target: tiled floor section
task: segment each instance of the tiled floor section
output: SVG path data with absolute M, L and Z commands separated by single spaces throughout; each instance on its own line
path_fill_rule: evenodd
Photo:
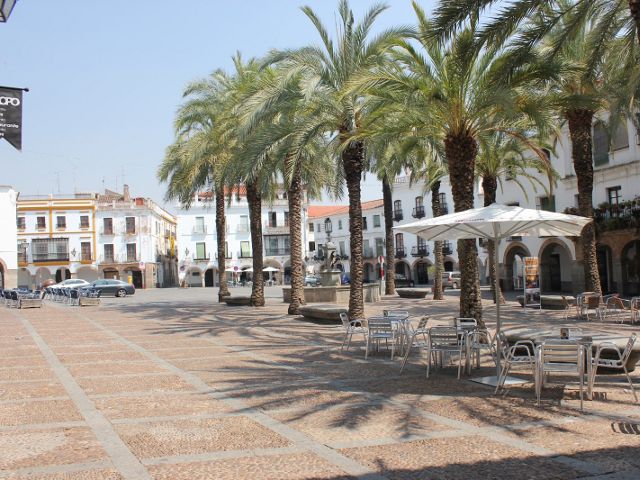
M 586 413 L 581 415 L 574 386 L 546 389 L 542 406 L 536 408 L 530 385 L 513 389 L 506 395 L 494 396 L 491 389 L 455 376 L 455 367 L 436 371 L 428 381 L 416 355 L 401 377 L 398 364 L 384 350 L 365 363 L 360 341 L 348 352 L 340 352 L 340 327 L 307 323 L 286 315 L 286 305 L 271 299 L 265 309 L 229 308 L 214 303 L 205 291 L 141 291 L 133 298 L 106 300 L 100 308 L 76 308 L 49 304 L 41 310 L 0 310 L 0 479 L 105 480 L 148 478 L 172 480 L 223 479 L 336 479 L 357 478 L 420 479 L 499 478 L 566 479 L 605 475 L 609 478 L 637 478 L 640 473 L 640 408 L 620 381 L 599 384 L 595 401 L 586 402 Z M 389 308 L 409 309 L 417 315 L 428 311 L 434 324 L 446 319 L 457 306 L 454 298 L 438 304 L 386 298 L 367 313 L 374 314 Z M 507 324 L 520 321 L 521 313 L 507 308 Z M 630 327 L 614 327 L 629 335 Z M 543 321 L 559 322 L 552 314 Z M 492 373 L 486 363 L 481 372 Z

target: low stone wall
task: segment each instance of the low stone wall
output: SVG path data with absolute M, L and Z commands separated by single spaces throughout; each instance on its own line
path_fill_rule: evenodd
M 19 308 L 41 308 L 42 306 L 42 299 L 40 298 L 23 298 L 19 300 Z
M 349 300 L 350 286 L 346 285 L 335 287 L 304 287 L 305 303 L 331 303 L 348 304 Z M 363 288 L 364 303 L 372 303 L 380 301 L 379 285 L 377 284 L 365 284 Z M 291 287 L 283 287 L 283 301 L 290 304 L 291 298 Z
M 410 288 L 397 288 L 396 291 L 399 297 L 404 298 L 421 299 L 425 298 L 427 294 L 431 292 L 431 290 L 427 288 L 422 289 Z
M 230 296 L 232 295 L 224 297 L 224 302 L 229 306 L 249 306 L 251 303 L 251 296 Z
M 565 305 L 561 295 L 541 295 L 541 305 L 542 309 L 559 310 L 563 310 L 565 307 Z M 522 307 L 524 303 L 524 296 L 521 295 L 516 297 L 516 298 L 519 303 Z M 566 299 L 570 302 L 574 301 L 576 298 L 570 295 L 565 295 Z
M 299 313 L 309 320 L 316 321 L 336 323 L 341 323 L 340 313 L 347 313 L 348 309 L 345 307 L 332 304 L 316 304 L 314 305 L 305 305 L 299 308 Z

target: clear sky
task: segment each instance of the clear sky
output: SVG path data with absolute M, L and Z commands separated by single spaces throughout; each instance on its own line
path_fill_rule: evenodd
M 23 125 L 23 152 L 17 152 L 4 140 L 0 141 L 0 184 L 11 184 L 23 194 L 38 194 L 98 191 L 104 187 L 121 191 L 123 182 L 129 184 L 132 195 L 149 197 L 162 202 L 165 187 L 156 180 L 156 170 L 174 136 L 173 125 L 174 114 L 181 101 L 181 92 L 188 82 L 205 76 L 217 68 L 231 69 L 231 56 L 238 50 L 246 57 L 262 55 L 272 48 L 295 47 L 318 42 L 314 28 L 299 9 L 304 0 L 183 0 L 179 2 L 163 0 L 58 0 L 19 0 L 8 22 L 0 25 L 0 85 L 31 88 L 24 96 Z M 390 0 L 376 27 L 376 31 L 392 26 L 415 23 L 410 0 Z M 337 0 L 306 0 L 332 31 Z M 362 195 L 365 200 L 381 198 L 381 187 L 369 175 Z M 357 15 L 375 2 L 365 0 L 350 0 Z M 423 7 L 430 10 L 435 0 L 422 0 Z

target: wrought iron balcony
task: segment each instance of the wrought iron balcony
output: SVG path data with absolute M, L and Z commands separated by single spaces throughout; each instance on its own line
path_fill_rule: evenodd
M 425 211 L 424 206 L 416 206 L 413 210 L 412 217 L 417 218 L 423 218 L 425 215 Z
M 58 252 L 56 253 L 32 253 L 32 259 L 33 263 L 50 262 L 54 262 L 69 261 L 69 252 Z
M 405 247 L 396 247 L 395 250 L 395 257 L 398 258 L 404 258 L 407 256 Z
M 207 254 L 201 256 L 196 254 L 193 260 L 196 261 L 208 261 L 210 260 L 210 256 L 211 255 Z
M 283 247 L 281 248 L 265 248 L 265 256 L 283 256 L 290 255 L 290 248 L 287 248 Z
M 430 251 L 428 246 L 426 245 L 422 245 L 420 246 L 413 246 L 412 248 L 411 255 L 414 257 L 430 256 Z
M 403 211 L 400 209 L 394 209 L 393 212 L 393 217 L 394 221 L 402 221 L 404 217 L 403 216 Z
M 452 248 L 450 243 L 445 241 L 443 244 L 443 254 L 446 255 L 451 255 L 453 252 Z
M 239 252 L 238 251 L 237 258 L 252 258 L 252 253 L 251 251 L 247 252 L 241 252 L 243 251 Z
M 507 238 L 508 243 L 509 242 L 518 241 L 522 241 L 522 236 L 511 236 Z
M 104 264 L 121 263 L 132 263 L 140 261 L 140 255 L 136 253 L 137 254 L 118 254 L 106 255 L 100 256 L 98 263 Z
M 441 215 L 447 215 L 449 212 L 448 204 L 446 203 L 441 203 L 440 207 Z

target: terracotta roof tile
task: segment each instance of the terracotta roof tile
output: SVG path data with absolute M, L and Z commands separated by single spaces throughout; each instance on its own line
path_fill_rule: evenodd
M 309 218 L 325 217 L 334 215 L 347 214 L 349 210 L 348 205 L 311 205 L 308 209 L 308 214 Z M 362 203 L 362 210 L 368 210 L 381 207 L 383 206 L 383 202 L 382 198 L 377 200 L 368 201 Z

